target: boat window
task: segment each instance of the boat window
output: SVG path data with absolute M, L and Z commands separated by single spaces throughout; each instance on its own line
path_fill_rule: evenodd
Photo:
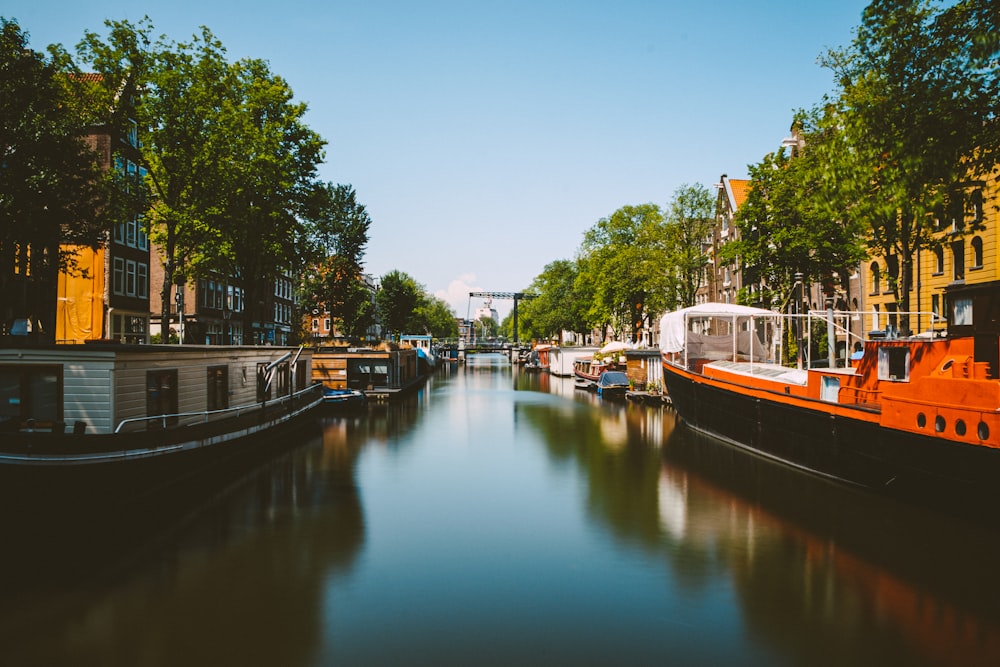
M 147 408 L 147 416 L 174 415 L 178 412 L 178 396 L 177 377 L 178 373 L 176 369 L 164 370 L 147 371 L 146 378 Z M 161 420 L 151 420 L 147 422 L 149 428 L 160 428 L 165 425 L 169 426 L 177 424 L 177 417 L 173 416 L 165 421 Z
M 228 366 L 213 366 L 208 368 L 207 373 L 207 392 L 208 396 L 207 405 L 207 410 L 222 410 L 229 407 L 228 384 Z
M 840 378 L 831 376 L 823 376 L 821 386 L 821 400 L 832 402 L 838 402 L 840 386 Z
M 967 326 L 972 325 L 972 297 L 955 298 L 952 303 L 952 326 Z
M 62 366 L 0 366 L 0 430 L 8 428 L 16 430 L 29 420 L 34 420 L 36 425 L 49 427 L 62 420 Z
M 908 381 L 910 353 L 908 347 L 890 346 L 879 347 L 878 354 L 878 374 L 879 380 L 896 381 Z

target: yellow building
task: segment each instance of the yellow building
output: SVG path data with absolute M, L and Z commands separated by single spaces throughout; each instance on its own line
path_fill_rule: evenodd
M 968 191 L 961 211 L 940 214 L 937 219 L 938 235 L 942 242 L 935 250 L 921 250 L 913 260 L 913 277 L 910 293 L 910 311 L 917 314 L 909 318 L 912 332 L 943 331 L 946 327 L 944 293 L 945 287 L 952 284 L 968 284 L 988 282 L 1000 278 L 1000 257 L 998 253 L 1000 218 L 1000 184 L 995 180 Z M 868 330 L 883 330 L 888 326 L 897 326 L 895 314 L 897 307 L 892 291 L 892 282 L 899 272 L 898 257 L 873 257 L 867 261 L 863 274 L 865 310 Z

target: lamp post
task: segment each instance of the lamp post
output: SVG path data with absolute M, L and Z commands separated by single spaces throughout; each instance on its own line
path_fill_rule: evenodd
M 184 302 L 183 285 L 177 283 L 176 287 L 175 298 L 178 317 L 178 344 L 183 344 L 184 340 Z

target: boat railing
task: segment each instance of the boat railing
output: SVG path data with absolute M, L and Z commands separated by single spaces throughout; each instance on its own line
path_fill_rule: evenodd
M 698 361 L 723 360 L 748 362 L 751 366 L 759 363 L 774 364 L 805 369 L 823 367 L 850 367 L 852 353 L 863 348 L 863 342 L 870 340 L 889 340 L 901 337 L 895 323 L 905 318 L 912 322 L 931 322 L 931 329 L 915 335 L 922 337 L 933 337 L 942 333 L 933 327 L 945 321 L 934 313 L 923 311 L 884 313 L 869 311 L 830 311 L 814 310 L 806 313 L 796 314 L 774 312 L 766 314 L 698 313 L 685 316 L 685 328 L 687 337 L 682 359 L 674 358 L 673 362 L 693 370 Z M 715 338 L 732 338 L 726 349 L 714 349 L 711 357 L 690 354 L 691 335 L 695 333 L 709 334 L 717 330 L 709 321 L 727 322 L 729 332 Z M 820 336 L 828 341 L 828 354 L 821 359 L 814 358 L 813 351 L 816 327 L 824 330 Z M 741 332 L 754 332 L 750 345 L 744 349 L 737 336 Z M 800 354 L 785 359 L 785 345 L 796 342 Z M 870 330 L 864 327 L 865 322 L 874 326 Z M 692 321 L 704 322 L 693 328 Z
M 863 405 L 874 407 L 881 406 L 881 391 L 876 389 L 868 389 L 860 387 L 850 386 L 843 386 L 839 388 L 838 403 L 844 404 Z
M 189 425 L 197 423 L 206 423 L 215 419 L 226 417 L 238 417 L 247 413 L 261 410 L 267 407 L 293 405 L 312 392 L 318 394 L 318 399 L 322 398 L 322 383 L 317 383 L 303 389 L 277 398 L 222 409 L 166 414 L 122 419 L 115 428 L 114 433 L 120 433 L 127 427 L 131 427 L 137 424 L 148 424 L 160 422 L 159 426 L 165 429 L 171 426 L 171 422 L 184 420 L 184 425 Z

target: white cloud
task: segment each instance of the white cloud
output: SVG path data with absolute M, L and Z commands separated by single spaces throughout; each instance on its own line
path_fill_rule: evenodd
M 465 318 L 469 316 L 467 312 L 470 308 L 470 300 L 469 293 L 473 291 L 483 291 L 483 288 L 475 285 L 477 278 L 474 273 L 467 273 L 459 276 L 451 281 L 446 290 L 439 290 L 435 292 L 435 296 L 442 299 L 450 305 L 458 317 Z

